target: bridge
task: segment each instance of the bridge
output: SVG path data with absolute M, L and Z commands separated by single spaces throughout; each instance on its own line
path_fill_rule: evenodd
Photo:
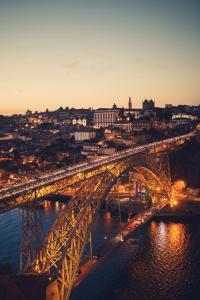
M 169 150 L 185 143 L 197 134 L 197 130 L 187 134 L 127 149 L 110 156 L 108 158 L 98 159 L 92 162 L 88 161 L 41 175 L 37 179 L 0 190 L 0 213 L 18 207 L 22 207 L 22 230 L 21 247 L 20 268 L 22 273 L 29 274 L 31 273 L 40 275 L 42 274 L 51 275 L 55 279 L 57 292 L 60 300 L 69 299 L 73 286 L 75 275 L 79 268 L 80 263 L 85 247 L 88 242 L 93 222 L 99 210 L 103 200 L 107 197 L 108 193 L 122 175 L 131 171 L 134 173 L 134 180 L 147 188 L 153 207 L 159 209 L 168 202 L 173 206 L 174 196 L 171 190 L 171 183 L 169 166 L 166 154 Z M 53 193 L 62 193 L 67 187 L 78 187 L 75 195 L 61 212 L 56 220 L 47 236 L 42 241 L 38 217 L 34 204 L 43 197 Z

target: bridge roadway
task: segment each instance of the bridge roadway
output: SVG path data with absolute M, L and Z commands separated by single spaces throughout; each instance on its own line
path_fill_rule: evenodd
M 130 156 L 136 154 L 151 150 L 166 145 L 166 146 L 175 143 L 189 139 L 196 135 L 196 131 L 194 131 L 187 134 L 175 137 L 170 138 L 155 142 L 135 147 L 130 148 L 122 151 L 118 151 L 118 152 L 108 157 L 109 158 L 98 159 L 93 162 L 88 162 L 88 161 L 52 172 L 47 173 L 38 177 L 38 179 L 32 179 L 24 183 L 16 184 L 8 188 L 1 189 L 0 194 L 0 204 L 5 201 L 11 198 L 15 198 L 32 191 L 35 191 L 39 189 L 44 187 L 49 186 L 55 183 L 71 177 L 79 173 L 84 173 L 92 170 L 100 166 L 106 165 L 117 161 Z

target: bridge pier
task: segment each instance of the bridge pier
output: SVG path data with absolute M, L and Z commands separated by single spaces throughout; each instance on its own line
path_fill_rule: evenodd
M 59 293 L 57 280 L 55 280 L 51 282 L 46 288 L 46 300 L 60 300 L 60 297 Z
M 24 273 L 24 270 L 28 268 L 33 260 L 36 259 L 36 253 L 37 255 L 39 249 L 42 242 L 43 235 L 42 230 L 42 226 L 39 217 L 39 213 L 37 207 L 36 208 L 37 204 L 36 202 L 30 202 L 32 203 L 28 203 L 22 207 L 21 212 L 21 234 L 20 255 L 20 272 Z

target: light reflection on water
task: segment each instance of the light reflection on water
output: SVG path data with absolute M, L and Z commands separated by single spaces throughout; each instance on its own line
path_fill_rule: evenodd
M 188 255 L 188 238 L 187 225 L 179 223 L 166 223 L 162 222 L 158 223 L 152 221 L 150 225 L 150 252 L 151 256 L 150 259 L 151 266 L 154 271 L 154 279 L 157 284 L 156 285 L 158 293 L 161 299 L 167 299 L 170 293 L 178 294 L 179 285 L 181 289 L 182 284 L 189 281 L 190 274 L 189 269 L 190 262 L 190 258 Z
M 9 262 L 12 266 L 14 272 L 19 272 L 20 243 L 21 227 L 21 209 L 15 209 L 0 215 L 0 261 Z M 96 221 L 93 227 L 93 247 L 94 251 L 100 246 L 104 240 L 104 236 L 109 234 L 111 231 L 115 231 L 119 227 L 119 223 L 118 218 L 112 218 L 110 214 L 101 214 L 97 216 Z M 39 215 L 42 225 L 44 236 L 46 236 L 59 213 L 65 208 L 66 204 L 57 201 L 53 202 L 46 200 L 43 203 L 42 207 L 39 207 L 38 210 Z
M 7 212 L 3 214 L 0 214 L 0 261 L 8 262 L 11 263 L 14 272 L 18 272 L 19 270 L 20 243 L 21 227 L 21 209 L 18 208 Z M 42 207 L 38 208 L 39 215 L 42 225 L 45 236 L 47 234 L 56 217 L 63 207 L 63 205 L 57 201 L 54 204 L 49 201 L 45 200 Z
M 200 257 L 199 253 L 200 243 L 200 222 L 197 221 L 181 223 L 167 222 L 158 222 L 152 221 L 133 233 L 128 240 L 122 243 L 121 247 L 117 248 L 96 270 L 93 274 L 89 275 L 87 279 L 78 287 L 72 293 L 71 300 L 116 300 L 200 300 Z M 20 220 L 19 216 L 20 210 L 13 210 L 0 216 L 0 260 L 11 262 L 15 271 L 18 271 L 20 243 Z M 94 253 L 104 240 L 104 236 L 119 228 L 119 220 L 113 217 L 109 214 L 104 215 L 102 213 L 97 216 L 93 229 Z M 53 205 L 48 201 L 44 201 L 44 208 L 39 210 L 40 217 L 42 221 L 45 233 L 47 233 L 57 216 L 59 212 L 63 208 L 63 204 L 59 203 Z
M 200 256 L 198 250 L 200 246 L 200 222 L 196 221 L 188 223 L 158 222 L 153 221 L 140 228 L 137 232 L 133 233 L 129 240 L 123 243 L 121 247 L 115 250 L 109 258 L 77 288 L 73 292 L 71 300 L 85 299 L 90 300 L 110 299 L 125 300 L 200 300 Z

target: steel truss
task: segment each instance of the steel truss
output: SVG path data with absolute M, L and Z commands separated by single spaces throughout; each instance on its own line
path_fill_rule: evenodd
M 40 274 L 50 274 L 57 278 L 57 282 L 60 300 L 69 299 L 70 294 L 72 289 L 75 275 L 78 270 L 82 255 L 89 238 L 89 236 L 93 222 L 103 200 L 107 195 L 112 187 L 123 173 L 134 169 L 143 179 L 143 181 L 148 187 L 152 194 L 157 186 L 170 200 L 170 179 L 164 174 L 164 170 L 160 159 L 156 156 L 144 154 L 139 154 L 128 158 L 115 164 L 113 164 L 106 168 L 105 172 L 100 173 L 96 172 L 95 176 L 86 179 L 80 183 L 80 187 L 76 194 L 71 200 L 63 211 L 59 215 L 44 242 L 37 255 L 24 271 L 28 273 L 33 272 Z
M 24 269 L 30 266 L 31 262 L 35 259 L 36 259 L 36 255 L 38 252 L 41 246 L 41 244 L 43 240 L 43 233 L 42 226 L 40 221 L 38 208 L 36 202 L 32 202 L 25 205 L 20 209 L 21 215 L 21 234 L 20 255 L 20 270 L 22 273 Z

